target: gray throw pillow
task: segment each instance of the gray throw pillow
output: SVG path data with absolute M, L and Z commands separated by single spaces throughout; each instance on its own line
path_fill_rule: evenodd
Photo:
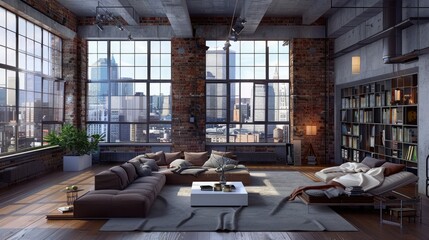
M 238 163 L 238 161 L 225 157 L 212 153 L 210 156 L 210 157 L 203 165 L 203 167 L 217 168 L 223 166 L 221 165 L 226 165 L 228 164 L 233 165 L 237 165 Z
M 184 168 L 192 166 L 192 162 L 191 164 L 189 161 L 182 159 L 178 159 L 174 160 L 174 161 L 170 163 L 169 167 L 172 168 Z
M 186 160 L 192 163 L 192 164 L 197 166 L 201 166 L 207 161 L 208 157 L 208 152 L 184 152 L 184 156 L 185 160 Z
M 384 162 L 385 164 L 385 160 L 372 158 L 368 156 L 364 158 L 361 163 L 366 165 L 370 168 L 380 167 Z
M 159 166 L 157 165 L 155 160 L 153 159 L 144 158 L 140 158 L 139 160 L 140 162 L 149 166 L 150 166 L 152 171 L 157 171 L 159 170 Z
M 152 171 L 150 166 L 146 164 L 141 164 L 140 169 L 141 169 L 141 173 L 142 173 L 141 177 L 150 176 L 152 175 Z
M 172 162 L 177 159 L 183 159 L 183 155 L 182 152 L 175 152 L 171 153 L 164 153 L 165 157 L 166 164 L 168 165 Z
M 214 154 L 222 156 L 229 158 L 233 158 L 235 156 L 233 152 L 226 152 L 214 150 L 213 149 L 211 153 Z
M 150 172 L 151 175 L 152 173 L 151 169 L 149 165 L 145 165 L 141 163 L 138 159 L 133 159 L 128 161 L 128 162 L 132 164 L 136 170 L 137 173 L 139 177 L 143 177 L 147 175 L 147 170 L 142 168 L 145 166 L 145 168 L 149 168 Z
M 145 158 L 153 159 L 155 160 L 157 165 L 160 166 L 162 166 L 167 165 L 166 158 L 165 160 L 165 155 L 163 151 L 159 151 L 155 153 L 146 153 L 146 157 Z

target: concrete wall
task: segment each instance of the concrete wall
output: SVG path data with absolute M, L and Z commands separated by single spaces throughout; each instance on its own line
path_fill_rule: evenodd
M 334 59 L 335 64 L 336 103 L 336 114 L 338 114 L 340 106 L 339 104 L 340 98 L 339 90 L 342 86 L 358 84 L 363 82 L 374 81 L 389 77 L 393 77 L 405 72 L 409 73 L 414 72 L 418 73 L 418 83 L 419 87 L 418 98 L 418 121 L 419 129 L 418 140 L 419 192 L 423 194 L 426 190 L 426 168 L 427 170 L 426 158 L 429 153 L 429 105 L 427 105 L 429 98 L 427 94 L 429 91 L 429 54 L 421 54 L 417 61 L 404 64 L 383 64 L 383 41 L 382 39 Z M 372 17 L 336 38 L 335 43 L 335 53 L 347 47 L 376 33 L 382 25 L 382 12 Z M 420 22 L 420 24 L 412 26 L 402 31 L 402 52 L 403 54 L 428 47 L 429 27 L 428 23 Z M 413 16 L 429 16 L 428 10 L 407 9 L 403 9 L 403 19 Z M 352 56 L 361 56 L 361 69 L 360 74 L 352 74 L 351 69 L 351 60 Z M 340 157 L 340 136 L 337 132 L 335 140 L 336 149 L 335 153 L 337 162 L 341 162 Z M 338 133 L 340 132 L 339 117 L 336 117 L 335 127 Z M 420 6 L 429 6 L 429 0 L 420 1 Z M 404 1 L 403 6 L 409 6 L 409 1 Z M 337 22 L 334 26 L 338 28 Z M 327 21 L 331 23 L 333 19 Z

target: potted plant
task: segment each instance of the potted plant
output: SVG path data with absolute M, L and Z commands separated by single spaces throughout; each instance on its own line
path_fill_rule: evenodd
M 60 133 L 51 132 L 46 136 L 44 137 L 44 141 L 51 145 L 57 145 L 66 151 L 66 155 L 63 158 L 63 171 L 79 171 L 89 167 L 92 165 L 91 153 L 98 149 L 98 143 L 104 140 L 104 134 L 99 134 L 87 135 L 86 131 L 79 129 L 73 125 L 69 124 L 65 124 L 62 128 Z

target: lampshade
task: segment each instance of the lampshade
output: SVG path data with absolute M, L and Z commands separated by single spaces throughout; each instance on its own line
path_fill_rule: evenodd
M 317 133 L 317 127 L 315 126 L 309 125 L 311 126 L 306 126 L 306 135 L 316 135 Z
M 360 74 L 360 56 L 352 56 L 352 74 Z

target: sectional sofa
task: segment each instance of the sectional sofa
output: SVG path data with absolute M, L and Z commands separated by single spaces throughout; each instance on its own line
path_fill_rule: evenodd
M 179 184 L 191 186 L 193 181 L 218 181 L 220 173 L 216 171 L 216 164 L 218 164 L 219 155 L 211 154 L 209 158 L 207 152 L 189 153 L 185 152 L 184 156 L 177 153 L 168 153 L 158 152 L 141 155 L 127 161 L 127 162 L 96 174 L 94 178 L 94 190 L 83 195 L 74 201 L 74 217 L 86 219 L 91 218 L 140 217 L 146 217 L 150 210 L 153 203 L 165 184 Z M 229 160 L 229 170 L 225 172 L 226 177 L 228 181 L 242 181 L 245 186 L 250 184 L 250 174 L 246 167 L 238 164 L 232 160 Z M 223 160 L 227 157 L 220 157 Z

